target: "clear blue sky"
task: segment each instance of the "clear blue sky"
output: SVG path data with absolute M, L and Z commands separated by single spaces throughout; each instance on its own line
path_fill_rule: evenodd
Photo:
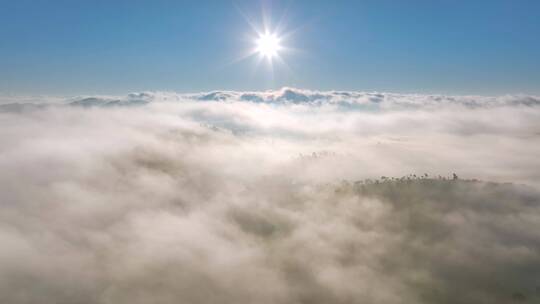
M 0 0 L 0 92 L 18 94 L 113 94 L 147 90 L 161 90 L 189 92 L 223 89 L 238 90 L 261 90 L 290 86 L 323 90 L 327 89 L 464 94 L 540 93 L 540 0 L 388 1 L 329 1 L 227 1 L 142 1 Z M 250 38 L 253 33 L 246 18 L 260 24 L 262 6 L 275 23 L 282 18 L 285 31 L 292 32 L 283 43 L 290 50 L 280 53 L 289 68 L 276 64 L 272 74 L 267 63 L 256 66 L 255 57 L 233 62 L 253 46 Z

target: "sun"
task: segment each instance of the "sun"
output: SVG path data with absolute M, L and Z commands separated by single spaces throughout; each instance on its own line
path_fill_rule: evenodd
M 259 34 L 259 38 L 256 41 L 256 47 L 257 45 L 256 51 L 263 56 L 270 59 L 278 55 L 278 51 L 282 48 L 280 44 L 280 38 L 276 34 L 270 33 Z

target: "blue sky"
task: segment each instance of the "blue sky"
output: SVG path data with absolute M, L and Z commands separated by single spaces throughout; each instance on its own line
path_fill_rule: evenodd
M 461 94 L 540 93 L 540 1 L 500 0 L 482 1 L 271 1 L 52 1 L 0 0 L 0 92 L 15 94 L 113 94 L 147 90 L 190 92 L 222 89 L 235 90 L 263 90 L 291 86 L 299 88 Z M 280 55 L 287 66 L 275 62 L 272 70 L 266 62 L 258 64 L 255 56 L 240 61 L 236 60 L 254 47 L 254 33 L 248 21 L 261 24 L 263 11 L 276 25 L 280 19 L 287 36 L 282 42 L 286 49 Z

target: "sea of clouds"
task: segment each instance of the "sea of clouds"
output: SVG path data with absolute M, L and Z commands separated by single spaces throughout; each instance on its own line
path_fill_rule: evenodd
M 325 91 L 321 92 L 286 88 L 277 91 L 255 92 L 220 91 L 194 94 L 147 92 L 118 96 L 85 96 L 65 98 L 0 96 L 0 303 L 414 303 L 538 303 L 540 295 L 540 96 L 453 96 Z M 380 177 L 400 177 L 415 174 L 398 181 Z M 450 180 L 454 172 L 459 180 Z

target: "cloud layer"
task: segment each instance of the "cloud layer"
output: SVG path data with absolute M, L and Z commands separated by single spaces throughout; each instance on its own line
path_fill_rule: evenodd
M 461 97 L 344 92 L 319 92 L 285 89 L 273 92 L 217 92 L 196 94 L 138 93 L 122 97 L 86 96 L 59 102 L 4 102 L 0 116 L 0 274 L 0 302 L 17 303 L 319 303 L 532 303 L 540 299 L 540 238 L 536 232 L 540 227 L 540 159 L 540 99 L 531 96 Z M 355 181 L 391 176 L 399 177 L 411 173 L 429 178 L 361 183 Z M 442 180 L 454 171 L 462 180 Z M 474 178 L 498 183 L 465 181 Z
M 125 96 L 92 96 L 72 97 L 65 100 L 69 104 L 87 107 L 97 106 L 142 105 L 152 102 L 196 101 L 249 102 L 257 103 L 278 104 L 335 105 L 363 110 L 368 109 L 391 109 L 419 108 L 449 106 L 465 106 L 471 108 L 507 106 L 540 106 L 540 96 L 526 95 L 482 96 L 466 96 L 407 94 L 376 92 L 338 91 L 320 91 L 304 90 L 293 88 L 284 88 L 276 91 L 256 91 L 250 92 L 240 91 L 218 91 L 189 94 L 182 94 L 171 92 L 150 92 L 132 93 Z M 4 104 L 15 105 L 28 105 L 48 103 L 61 104 L 63 99 L 59 97 L 0 95 L 0 110 Z M 10 108 L 4 108 L 5 112 Z

